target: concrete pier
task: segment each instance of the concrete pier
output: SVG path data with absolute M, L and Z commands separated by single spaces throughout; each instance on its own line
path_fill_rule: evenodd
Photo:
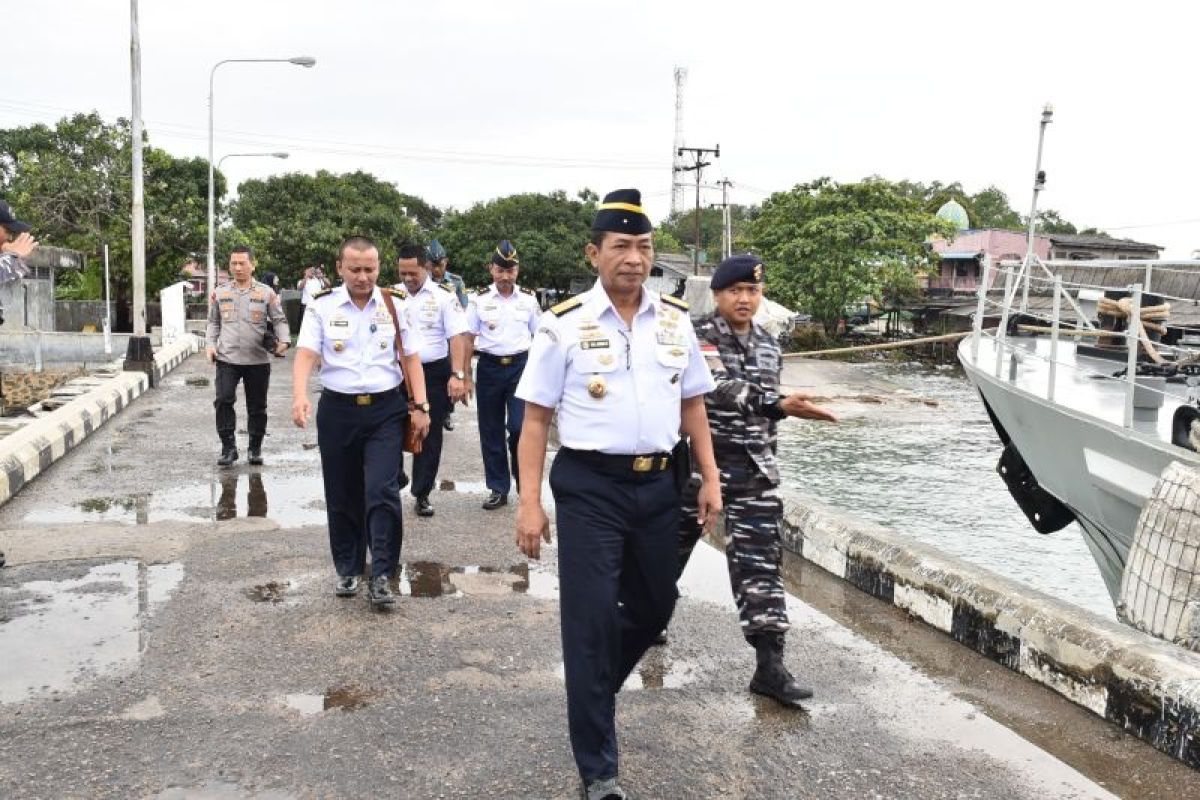
M 513 506 L 487 513 L 473 412 L 462 410 L 448 442 L 433 519 L 416 519 L 407 495 L 401 600 L 390 614 L 373 612 L 364 598 L 334 598 L 315 433 L 290 426 L 290 362 L 274 364 L 265 467 L 217 469 L 210 386 L 194 385 L 212 369 L 194 356 L 0 507 L 0 545 L 10 564 L 0 574 L 0 797 L 287 798 L 381 794 L 391 797 L 576 797 L 578 790 L 566 729 L 553 546 L 540 563 L 527 563 L 513 545 Z M 623 776 L 638 798 L 1200 797 L 1196 773 L 1038 685 L 999 668 L 842 582 L 795 559 L 788 664 L 818 692 L 804 712 L 788 711 L 746 692 L 754 655 L 740 636 L 721 554 L 701 547 L 685 579 L 668 646 L 650 652 L 617 700 Z

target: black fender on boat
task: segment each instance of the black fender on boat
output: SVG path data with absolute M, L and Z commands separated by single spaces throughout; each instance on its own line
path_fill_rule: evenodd
M 1192 405 L 1180 405 L 1174 412 L 1172 420 L 1172 444 L 1189 450 L 1196 451 L 1190 439 L 1190 433 L 1192 424 L 1195 420 L 1200 419 L 1200 409 Z
M 1004 447 L 997 466 L 997 471 L 1006 485 L 1011 495 L 1036 531 L 1043 534 L 1049 534 L 1062 529 L 1075 520 L 1075 515 L 1070 509 L 1039 484 L 1005 429 L 996 417 L 986 400 L 981 394 L 985 409 Z

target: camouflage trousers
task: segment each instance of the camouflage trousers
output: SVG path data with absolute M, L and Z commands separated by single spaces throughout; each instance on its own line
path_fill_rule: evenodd
M 747 485 L 723 486 L 724 524 L 723 536 L 732 591 L 738 610 L 743 634 L 747 637 L 760 632 L 786 632 L 789 627 L 781 570 L 782 550 L 780 526 L 783 508 L 776 486 L 763 477 Z M 679 571 L 681 575 L 702 532 L 696 520 L 697 508 L 696 490 L 690 487 L 684 492 L 679 543 Z

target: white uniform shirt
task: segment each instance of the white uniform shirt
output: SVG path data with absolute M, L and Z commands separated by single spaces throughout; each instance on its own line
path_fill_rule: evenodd
M 549 313 L 538 328 L 516 395 L 521 399 L 558 410 L 558 434 L 563 447 L 626 455 L 668 452 L 678 443 L 681 418 L 681 400 L 704 394 L 716 388 L 686 311 L 662 300 L 658 294 L 643 288 L 641 303 L 630 328 L 625 325 L 600 283 L 578 297 L 582 305 L 557 316 Z
M 321 359 L 320 381 L 323 387 L 338 392 L 350 394 L 378 393 L 394 388 L 403 381 L 394 349 L 395 329 L 391 315 L 377 286 L 364 308 L 360 309 L 353 302 L 344 284 L 327 294 L 316 297 L 309 303 L 303 319 L 297 345 L 317 353 Z M 412 334 L 408 329 L 403 310 L 404 299 L 393 298 L 401 328 L 403 346 L 406 353 L 413 352 L 410 342 Z
M 486 290 L 471 294 L 467 315 L 468 331 L 476 337 L 475 350 L 497 356 L 506 356 L 524 352 L 529 349 L 541 312 L 535 296 L 515 286 L 511 295 L 505 298 L 492 283 Z
M 302 292 L 301 301 L 303 305 L 307 306 L 312 300 L 315 294 L 322 290 L 323 287 L 320 279 L 314 277 L 305 280 L 302 287 Z
M 417 294 L 410 294 L 403 303 L 409 329 L 415 334 L 414 343 L 418 348 L 422 362 L 427 363 L 448 357 L 449 351 L 448 340 L 467 331 L 466 313 L 460 304 L 455 292 L 442 286 L 428 278 Z M 395 287 L 403 290 L 402 284 Z

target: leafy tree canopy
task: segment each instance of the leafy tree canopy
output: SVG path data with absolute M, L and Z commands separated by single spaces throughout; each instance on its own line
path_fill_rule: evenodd
M 892 296 L 904 294 L 912 283 L 896 274 L 899 269 L 911 273 L 928 266 L 932 257 L 925 243 L 930 235 L 952 236 L 952 226 L 931 213 L 903 187 L 877 178 L 842 184 L 823 178 L 768 197 L 749 229 L 751 245 L 766 259 L 769 293 L 780 302 L 809 311 L 832 334 L 848 306 L 869 297 L 879 298 L 886 283 Z
M 521 265 L 520 284 L 530 287 L 544 287 L 567 291 L 572 279 L 590 275 L 590 267 L 584 255 L 584 248 L 590 237 L 590 226 L 595 213 L 596 194 L 584 188 L 574 200 L 561 190 L 546 194 L 517 194 L 474 205 L 463 212 L 447 212 L 436 235 L 449 253 L 451 270 L 461 275 L 468 286 L 484 286 L 492 281 L 487 270 L 493 250 L 502 239 L 509 239 L 517 248 Z
M 332 277 L 338 246 L 349 235 L 365 235 L 379 243 L 384 282 L 395 280 L 394 263 L 398 246 L 408 241 L 422 241 L 427 237 L 404 211 L 433 220 L 437 211 L 417 198 L 400 193 L 395 186 L 363 171 L 341 174 L 321 170 L 314 175 L 295 173 L 242 182 L 230 213 L 233 228 L 221 238 L 226 244 L 246 243 L 255 248 L 259 270 L 270 269 L 280 275 L 285 285 L 296 282 L 307 266 L 325 265 L 327 275 Z
M 32 227 L 40 242 L 82 251 L 88 259 L 84 273 L 69 275 L 60 287 L 68 296 L 98 298 L 102 293 L 103 246 L 108 243 L 115 299 L 121 301 L 131 290 L 131 254 L 132 156 L 130 124 L 124 118 L 108 125 L 96 112 L 63 118 L 52 127 L 43 124 L 0 130 L 0 193 Z M 179 268 L 191 256 L 205 247 L 207 235 L 207 161 L 197 158 L 183 159 L 147 145 L 143 150 L 147 290 L 150 295 L 178 279 Z M 215 185 L 218 196 L 224 193 L 224 178 L 218 172 Z

